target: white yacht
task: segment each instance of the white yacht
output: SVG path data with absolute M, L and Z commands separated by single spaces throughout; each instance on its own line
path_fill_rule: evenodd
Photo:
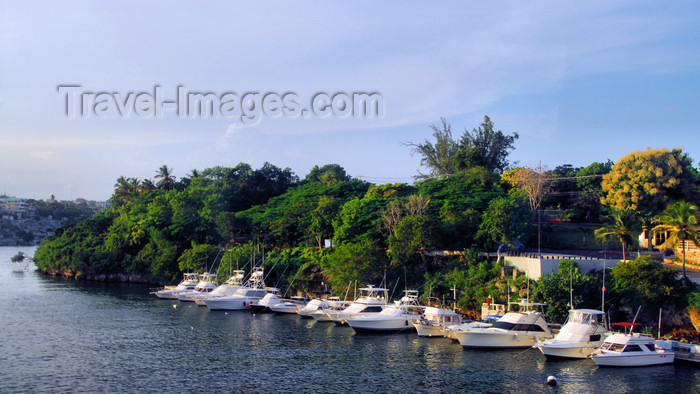
M 589 357 L 591 353 L 602 345 L 605 338 L 609 333 L 605 326 L 601 323 L 604 313 L 598 310 L 588 309 L 574 309 L 569 311 L 569 316 L 559 332 L 553 339 L 548 339 L 534 345 L 547 357 L 554 358 L 574 358 L 581 359 Z
M 386 306 L 380 313 L 363 314 L 345 319 L 346 323 L 356 332 L 386 333 L 391 332 L 412 332 L 415 328 L 412 324 L 421 317 L 424 306 L 419 305 L 418 300 L 418 291 L 414 290 L 405 290 L 405 295 L 398 301 L 393 304 Z
M 539 341 L 554 337 L 553 336 L 541 312 L 534 310 L 535 307 L 543 306 L 544 304 L 523 301 L 515 303 L 509 303 L 509 308 L 513 305 L 518 305 L 521 310 L 516 312 L 511 310 L 489 327 L 468 327 L 461 331 L 454 331 L 450 334 L 464 347 L 471 348 L 526 348 L 531 347 Z
M 204 300 L 205 305 L 212 310 L 249 310 L 251 304 L 256 303 L 268 293 L 264 288 L 264 272 L 262 267 L 255 267 L 247 283 L 236 290 L 232 295 L 223 297 L 209 298 Z
M 593 361 L 599 366 L 626 367 L 632 367 L 660 365 L 673 363 L 675 354 L 671 351 L 656 347 L 654 338 L 630 332 L 631 333 L 615 333 L 605 338 L 603 345 L 591 354 Z M 633 323 L 614 323 L 617 325 L 625 326 L 631 328 Z
M 218 287 L 217 278 L 217 274 L 205 273 L 200 275 L 199 276 L 199 281 L 195 287 L 193 291 L 185 291 L 178 294 L 177 299 L 182 302 L 191 302 L 195 300 L 192 297 L 196 295 L 207 294 L 211 292 Z
M 277 288 L 268 287 L 264 289 L 268 292 L 264 297 L 257 302 L 250 304 L 250 307 L 255 314 L 271 312 L 271 306 L 278 304 L 283 302 L 277 294 L 281 291 Z
M 270 308 L 272 312 L 280 314 L 298 314 L 298 309 L 304 307 L 304 306 L 308 298 L 301 296 L 294 296 L 289 299 L 282 299 L 282 302 L 271 306 Z
M 341 300 L 337 298 L 328 298 L 325 302 L 321 304 L 320 308 L 314 311 L 309 313 L 309 316 L 316 321 L 325 322 L 332 322 L 329 312 L 338 312 L 343 310 L 347 308 L 352 303 L 349 301 Z
M 346 308 L 340 311 L 332 310 L 324 310 L 330 320 L 339 325 L 345 324 L 346 319 L 368 314 L 376 314 L 382 311 L 387 306 L 388 289 L 384 288 L 379 288 L 369 285 L 368 287 L 360 289 L 360 296 Z
M 311 300 L 306 304 L 302 307 L 298 308 L 297 313 L 303 318 L 312 318 L 311 314 L 316 311 L 328 306 L 328 299 L 321 299 L 315 298 Z
M 445 330 L 447 327 L 462 324 L 462 319 L 461 315 L 449 309 L 433 307 L 426 307 L 422 317 L 415 322 L 413 324 L 419 336 L 424 337 L 441 337 L 445 336 Z
M 195 287 L 198 282 L 198 274 L 194 273 L 183 273 L 183 279 L 178 285 L 174 286 L 165 286 L 164 289 L 151 293 L 162 299 L 177 299 L 177 296 L 182 292 L 194 290 Z
M 229 278 L 222 284 L 212 291 L 208 293 L 199 294 L 192 296 L 195 303 L 200 306 L 207 306 L 204 302 L 205 299 L 227 296 L 231 295 L 242 285 L 245 274 L 245 271 L 241 270 L 234 270 Z

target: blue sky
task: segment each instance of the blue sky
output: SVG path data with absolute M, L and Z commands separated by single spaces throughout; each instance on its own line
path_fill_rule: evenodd
M 559 1 L 447 2 L 214 2 L 69 2 L 0 1 L 0 192 L 20 197 L 107 200 L 118 176 L 153 178 L 157 168 L 166 163 L 179 178 L 195 169 L 246 162 L 256 168 L 268 161 L 304 177 L 315 164 L 339 163 L 350 175 L 378 183 L 410 182 L 419 169 L 419 161 L 402 142 L 419 142 L 430 137 L 430 125 L 445 117 L 458 137 L 464 129 L 476 128 L 487 114 L 501 131 L 520 135 L 510 159 L 526 166 L 571 164 L 577 166 L 618 158 L 636 149 L 681 147 L 698 163 L 700 154 L 700 2 L 597 1 L 581 3 Z M 262 117 L 256 125 L 245 125 L 233 116 L 180 118 L 170 112 L 161 117 L 66 117 L 64 96 L 56 90 L 61 85 L 81 85 L 84 91 L 126 94 L 151 91 L 158 84 L 168 99 L 175 97 L 178 85 L 191 92 L 296 93 L 304 108 L 316 92 L 378 92 L 384 99 L 383 117 Z

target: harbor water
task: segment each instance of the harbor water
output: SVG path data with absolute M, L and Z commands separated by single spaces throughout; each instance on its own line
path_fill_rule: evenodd
M 217 312 L 189 303 L 160 299 L 148 293 L 148 286 L 83 282 L 42 276 L 30 262 L 12 263 L 9 259 L 20 250 L 32 255 L 34 248 L 1 247 L 0 255 L 0 392 L 91 392 L 127 393 L 204 392 L 530 392 L 684 393 L 700 392 L 700 369 L 679 365 L 638 368 L 597 368 L 592 361 L 549 361 L 537 350 L 509 350 L 501 351 L 465 350 L 458 344 L 443 338 L 419 338 L 416 334 L 368 335 L 355 334 L 352 329 L 300 318 L 296 315 L 252 314 L 248 312 Z M 545 384 L 549 375 L 557 377 L 558 386 L 552 387 Z

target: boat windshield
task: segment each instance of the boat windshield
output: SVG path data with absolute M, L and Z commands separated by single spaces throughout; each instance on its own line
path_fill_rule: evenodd
M 603 350 L 614 352 L 622 352 L 625 346 L 624 344 L 613 343 L 609 342 L 605 342 L 602 347 Z
M 573 323 L 585 324 L 586 325 L 599 324 L 601 315 L 585 313 L 576 311 L 570 311 L 570 315 L 568 321 L 568 322 Z

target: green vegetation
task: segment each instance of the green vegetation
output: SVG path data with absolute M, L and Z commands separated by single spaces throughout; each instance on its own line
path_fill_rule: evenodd
M 178 180 L 172 174 L 172 169 L 163 165 L 154 174 L 155 181 L 121 177 L 116 182 L 110 208 L 74 225 L 61 227 L 41 244 L 34 256 L 38 266 L 46 272 L 79 276 L 123 274 L 158 283 L 177 281 L 183 271 L 216 271 L 223 281 L 235 268 L 248 270 L 265 256 L 269 284 L 294 292 L 310 292 L 327 286 L 335 295 L 342 295 L 355 285 L 382 284 L 390 288 L 419 288 L 425 297 L 449 298 L 456 287 L 456 305 L 465 310 L 477 310 L 489 295 L 497 302 L 527 296 L 528 281 L 525 276 L 512 277 L 498 259 L 492 260 L 486 254 L 520 242 L 531 248 L 537 245 L 538 227 L 544 228 L 543 247 L 551 247 L 545 234 L 560 233 L 577 239 L 597 228 L 596 236 L 620 240 L 625 257 L 641 225 L 636 213 L 648 222 L 676 200 L 697 201 L 698 175 L 687 156 L 679 150 L 633 153 L 617 163 L 595 163 L 579 168 L 564 164 L 550 171 L 546 167 L 509 169 L 508 155 L 519 135 L 497 132 L 487 116 L 481 125 L 457 141 L 452 138 L 451 127 L 443 118 L 441 127 L 432 126 L 434 139 L 420 144 L 408 143 L 429 172 L 414 184 L 375 185 L 350 177 L 338 163 L 316 166 L 302 179 L 288 170 L 266 163 L 257 170 L 246 164 L 197 170 Z M 694 288 L 679 286 L 673 273 L 646 256 L 610 270 L 606 307 L 624 314 L 636 306 L 683 308 Z M 571 261 L 561 261 L 558 272 L 531 283 L 531 298 L 548 302 L 549 317 L 560 320 L 566 315 L 572 287 L 575 307 L 599 308 L 602 301 L 602 273 L 584 273 Z M 664 230 L 674 231 L 678 224 L 665 214 L 657 217 Z M 697 233 L 690 228 L 676 234 L 681 239 L 697 239 Z M 324 248 L 325 240 L 332 240 L 333 248 Z

